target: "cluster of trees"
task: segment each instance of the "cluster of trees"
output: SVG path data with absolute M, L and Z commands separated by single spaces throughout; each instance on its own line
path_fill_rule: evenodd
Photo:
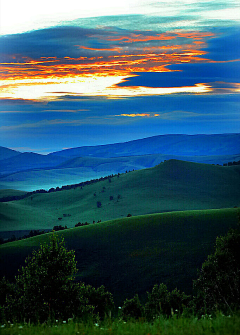
M 87 222 L 83 223 L 79 222 L 76 224 L 75 223 L 75 227 L 84 226 L 89 225 L 91 224 Z M 98 220 L 97 223 L 100 223 L 101 221 L 102 220 Z M 93 221 L 93 224 L 95 224 L 95 221 Z
M 232 162 L 224 163 L 223 166 L 229 166 L 236 165 L 240 165 L 240 161 L 234 161 Z
M 114 307 L 113 295 L 102 286 L 97 289 L 89 285 L 75 282 L 74 278 L 77 272 L 75 257 L 74 251 L 66 249 L 64 241 L 53 234 L 50 238 L 50 244 L 44 244 L 25 260 L 26 265 L 20 269 L 18 274 L 15 278 L 15 283 L 9 283 L 4 277 L 0 282 L 0 315 L 1 321 L 8 320 L 20 322 L 29 319 L 33 322 L 43 322 L 47 320 L 66 319 L 72 317 L 83 320 L 98 320 L 105 317 L 110 317 Z M 147 292 L 147 300 L 144 306 L 140 301 L 138 295 L 124 301 L 123 306 L 119 308 L 121 318 L 125 320 L 132 318 L 138 319 L 143 318 L 150 321 L 161 315 L 168 316 L 175 314 L 192 314 L 199 315 L 212 313 L 219 311 L 226 313 L 231 313 L 240 308 L 240 229 L 231 229 L 226 236 L 217 238 L 214 253 L 209 256 L 202 266 L 198 279 L 194 281 L 194 296 L 189 296 L 176 289 L 170 292 L 164 284 L 155 285 L 151 292 Z

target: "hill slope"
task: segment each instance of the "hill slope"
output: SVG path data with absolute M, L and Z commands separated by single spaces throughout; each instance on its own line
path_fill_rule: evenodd
M 197 209 L 224 208 L 238 206 L 240 202 L 240 166 L 224 167 L 173 160 L 169 160 L 155 167 L 123 174 L 109 179 L 74 189 L 44 194 L 38 193 L 22 200 L 5 203 L 0 203 L 0 210 L 1 216 L 0 231 L 22 230 L 51 228 L 55 225 L 60 224 L 72 227 L 79 222 L 91 222 L 100 220 L 104 221 L 116 218 L 125 217 L 129 213 L 135 216 L 139 215 L 172 211 L 177 211 Z
M 197 270 L 206 258 L 208 254 L 212 252 L 216 237 L 226 233 L 229 228 L 237 226 L 239 213 L 237 209 L 222 209 L 220 210 L 210 210 L 178 212 L 148 215 L 115 220 L 92 225 L 65 230 L 58 235 L 64 236 L 67 248 L 75 250 L 78 270 L 77 279 L 96 286 L 104 285 L 114 294 L 115 302 L 121 304 L 125 298 L 132 298 L 135 293 L 145 296 L 145 292 L 150 290 L 154 284 L 163 282 L 171 289 L 177 288 L 191 294 L 193 279 L 197 277 Z M 12 279 L 17 273 L 17 269 L 24 264 L 24 260 L 33 249 L 37 249 L 39 245 L 48 239 L 47 234 L 36 237 L 10 243 L 0 246 L 0 274 Z

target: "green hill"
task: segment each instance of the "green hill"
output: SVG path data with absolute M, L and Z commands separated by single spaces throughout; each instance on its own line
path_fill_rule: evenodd
M 117 218 L 126 217 L 129 213 L 135 216 L 140 215 L 173 211 L 232 207 L 240 205 L 240 166 L 224 167 L 173 160 L 169 160 L 153 168 L 130 172 L 102 181 L 73 189 L 43 194 L 38 193 L 22 200 L 5 203 L 0 203 L 0 231 L 7 231 L 50 228 L 59 224 L 74 227 L 76 223 L 81 222 L 105 221 Z M 99 208 L 96 203 L 102 204 Z
M 146 297 L 145 292 L 151 289 L 154 284 L 164 282 L 170 290 L 176 287 L 186 292 L 191 293 L 193 279 L 197 277 L 197 270 L 206 258 L 208 254 L 212 252 L 216 236 L 225 234 L 230 227 L 234 227 L 238 224 L 239 209 L 228 209 L 175 212 L 147 215 L 114 220 L 71 229 L 56 233 L 65 238 L 67 248 L 75 250 L 78 270 L 77 279 L 96 286 L 105 285 L 107 289 L 113 293 L 117 306 L 126 298 L 131 298 L 137 292 L 142 298 Z M 5 244 L 0 247 L 0 274 L 12 279 L 17 273 L 17 269 L 24 264 L 25 258 L 42 243 L 48 240 L 48 234 Z

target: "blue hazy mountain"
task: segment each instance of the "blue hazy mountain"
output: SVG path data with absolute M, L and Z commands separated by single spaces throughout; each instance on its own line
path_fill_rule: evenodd
M 94 146 L 86 146 L 63 150 L 52 153 L 50 156 L 75 157 L 84 157 L 88 156 L 99 157 L 114 157 L 139 155 L 154 154 L 176 155 L 185 156 L 201 156 L 224 155 L 232 155 L 240 153 L 240 134 L 193 135 L 186 135 L 160 135 L 151 137 L 122 143 Z

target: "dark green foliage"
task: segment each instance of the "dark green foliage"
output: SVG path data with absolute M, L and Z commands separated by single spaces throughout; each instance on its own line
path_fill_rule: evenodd
M 29 319 L 34 322 L 58 319 L 66 319 L 73 316 L 82 320 L 103 318 L 107 315 L 111 315 L 114 305 L 112 294 L 105 290 L 104 285 L 96 289 L 92 286 L 74 282 L 74 276 L 77 272 L 74 251 L 68 251 L 65 247 L 64 239 L 59 240 L 54 233 L 50 238 L 50 244 L 42 244 L 39 250 L 33 252 L 31 256 L 26 259 L 26 266 L 21 269 L 14 285 L 7 282 L 4 277 L 0 283 L 1 303 L 0 315 L 2 322 L 4 318 L 20 322 Z
M 144 315 L 144 309 L 140 302 L 138 295 L 137 294 L 131 299 L 126 299 L 121 309 L 120 316 L 124 319 L 122 320 L 134 319 L 138 319 L 143 317 Z
M 167 291 L 167 286 L 162 283 L 158 286 L 157 284 L 153 286 L 152 292 L 148 293 L 148 299 L 145 305 L 145 313 L 148 320 L 150 320 L 160 315 L 168 316 L 174 313 L 182 313 L 185 307 L 189 304 L 190 300 L 190 296 L 188 296 L 183 292 L 178 291 L 180 290 L 175 289 L 171 292 Z
M 68 251 L 65 247 L 64 240 L 58 240 L 57 236 L 53 234 L 50 239 L 50 245 L 43 244 L 38 251 L 33 251 L 32 256 L 27 258 L 25 262 L 26 266 L 19 270 L 19 274 L 16 278 L 15 293 L 8 301 L 6 309 L 7 314 L 12 314 L 16 319 L 29 318 L 36 321 L 39 320 L 43 321 L 54 316 L 58 318 L 67 316 L 65 315 L 70 309 L 72 293 L 75 290 L 73 280 L 77 271 L 76 266 L 74 251 Z
M 0 304 L 1 306 L 5 304 L 8 296 L 14 294 L 14 285 L 8 281 L 4 276 L 0 281 Z
M 240 307 L 240 229 L 231 229 L 226 236 L 219 237 L 216 239 L 215 252 L 209 256 L 202 266 L 199 277 L 194 283 L 194 287 L 197 292 L 196 299 L 195 297 L 196 308 L 201 312 L 206 314 L 213 311 L 220 310 L 230 312 Z
M 100 316 L 98 317 L 102 318 L 110 316 L 114 308 L 114 304 L 113 297 L 111 293 L 107 291 L 103 285 L 102 286 L 98 288 L 94 288 L 94 287 L 90 285 L 86 285 L 82 283 L 80 285 L 80 293 L 83 298 L 88 301 L 88 305 L 92 306 L 94 314 Z

